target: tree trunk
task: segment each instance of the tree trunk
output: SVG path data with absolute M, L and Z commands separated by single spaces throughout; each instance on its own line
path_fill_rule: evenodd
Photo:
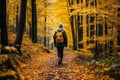
M 74 17 L 73 14 L 70 18 L 71 29 L 72 31 L 73 43 L 73 49 L 76 50 L 77 50 L 77 43 L 76 45 L 77 41 L 76 43 L 77 40 L 75 36 L 74 21 Z M 68 13 L 72 12 L 74 9 L 69 9 L 69 5 L 73 5 L 73 2 L 70 2 L 70 0 L 67 0 Z
M 71 27 L 73 39 L 73 49 L 76 50 L 77 50 L 76 39 L 75 35 L 74 22 L 74 16 L 72 15 L 70 19 Z
M 81 16 L 77 15 L 78 19 L 77 17 L 78 21 L 78 24 L 77 22 L 78 28 L 78 48 L 83 48 L 83 44 L 82 44 L 79 42 L 83 40 L 83 27 L 81 27 L 80 22 L 80 17 Z
M 46 46 L 46 13 L 45 15 L 45 19 L 44 30 L 44 35 L 45 33 L 44 38 L 44 46 Z
M 30 23 L 29 25 L 29 37 L 31 40 L 32 36 L 32 27 Z
M 18 6 L 17 4 L 16 11 L 16 34 L 18 30 L 18 21 L 19 23 L 18 18 Z
M 117 29 L 117 35 L 118 43 L 117 41 L 119 47 L 120 45 L 120 26 L 118 26 Z
M 21 56 L 21 51 L 20 50 L 23 36 L 24 29 L 25 25 L 26 13 L 26 6 L 27 0 L 21 0 L 21 5 L 20 16 L 20 20 L 17 34 L 15 42 L 15 45 Z
M 8 36 L 6 22 L 6 0 L 0 0 L 0 29 L 1 27 L 0 31 L 1 43 L 1 44 L 3 47 L 8 45 Z
M 46 10 L 45 12 L 44 15 L 45 13 L 44 25 L 44 46 L 47 46 L 47 42 L 45 41 L 47 41 L 46 34 L 46 19 L 47 21 L 46 16 Z M 46 2 L 46 0 L 45 0 L 44 4 L 44 8 L 46 8 L 47 7 Z
M 32 41 L 33 43 L 37 43 L 37 24 L 36 11 L 36 0 L 31 0 L 32 12 Z

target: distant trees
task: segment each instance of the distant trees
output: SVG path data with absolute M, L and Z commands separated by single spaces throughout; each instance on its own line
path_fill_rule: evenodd
M 1 39 L 1 44 L 3 47 L 8 45 L 8 35 L 7 31 L 6 18 L 6 0 L 0 0 L 0 33 L 1 37 L 0 35 Z
M 27 0 L 21 0 L 21 4 L 20 17 L 20 21 L 18 26 L 17 37 L 16 35 L 15 45 L 17 49 L 20 53 L 21 55 L 21 51 L 20 50 L 23 36 L 24 29 L 25 25 L 26 15 L 26 6 Z
M 81 48 L 88 49 L 96 53 L 95 56 L 97 56 L 100 54 L 98 53 L 104 52 L 110 54 L 116 51 L 116 47 L 120 48 L 120 34 L 119 36 L 120 28 L 119 30 L 120 25 L 119 21 L 120 13 L 119 1 L 115 0 L 117 1 L 111 0 L 113 1 L 108 0 L 104 1 L 98 0 L 88 1 L 90 0 L 65 0 L 67 1 L 69 13 L 71 26 L 73 42 L 73 47 L 76 51 L 77 48 L 79 50 Z M 111 6 L 114 4 L 116 6 Z M 103 4 L 106 3 L 108 4 Z M 99 14 L 98 12 L 99 10 Z

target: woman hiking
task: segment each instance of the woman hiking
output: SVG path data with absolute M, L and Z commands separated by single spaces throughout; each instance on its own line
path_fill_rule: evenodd
M 56 31 L 55 32 L 53 37 L 54 41 L 54 45 L 57 49 L 58 61 L 58 65 L 61 65 L 62 63 L 63 57 L 63 53 L 64 47 L 67 47 L 67 41 L 68 43 L 67 38 L 67 37 L 65 29 L 64 30 L 63 25 L 64 24 L 60 23 Z

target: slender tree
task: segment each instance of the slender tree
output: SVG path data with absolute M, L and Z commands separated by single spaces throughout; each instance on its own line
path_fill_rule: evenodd
M 73 49 L 76 50 L 77 50 L 77 40 L 75 36 L 74 21 L 74 17 L 73 14 L 70 18 L 71 29 L 72 31 L 73 44 Z M 75 10 L 73 9 L 69 9 L 69 5 L 73 5 L 73 1 L 67 0 L 68 13 L 72 13 L 71 12 Z
M 20 21 L 18 27 L 19 25 L 16 38 L 15 43 L 15 45 L 21 56 L 21 51 L 20 50 L 23 36 L 24 29 L 25 25 L 26 13 L 26 6 L 27 0 L 21 0 L 21 4 L 20 17 Z
M 36 0 L 31 0 L 32 10 L 32 42 L 35 43 L 37 42 L 37 24 L 36 11 Z
M 117 34 L 118 36 L 117 35 L 118 42 L 118 46 L 120 46 L 120 26 L 118 26 L 117 29 Z
M 45 14 L 44 23 L 45 21 L 44 26 L 44 46 L 47 46 L 47 42 L 45 41 L 47 41 L 46 34 L 46 20 L 47 22 L 46 15 L 46 10 L 44 14 Z M 47 7 L 46 0 L 44 2 L 44 8 L 46 8 Z
M 0 0 L 0 30 L 1 40 L 1 44 L 3 47 L 8 45 L 8 36 L 6 22 L 6 0 Z
M 47 46 L 46 41 L 46 13 L 45 15 L 45 19 L 44 30 L 44 35 L 45 33 L 44 38 L 44 46 Z
M 80 17 L 81 16 L 77 15 L 78 19 L 77 17 L 78 21 L 77 25 L 78 27 L 78 48 L 83 48 L 83 45 L 79 43 L 79 42 L 83 40 L 83 27 L 81 27 L 80 22 Z
M 0 1 L 0 39 L 1 37 L 1 33 L 2 27 L 1 29 L 2 24 L 1 17 L 1 0 Z M 1 43 L 1 38 L 0 40 L 0 45 Z
M 77 43 L 76 45 L 77 42 L 75 34 L 74 23 L 74 16 L 72 15 L 70 19 L 71 27 L 72 31 L 73 43 L 73 49 L 76 50 L 77 50 Z
M 29 24 L 30 28 L 29 26 L 29 37 L 31 40 L 32 36 L 32 29 L 31 24 Z
M 17 3 L 16 12 L 16 33 L 18 30 L 18 10 L 19 8 Z

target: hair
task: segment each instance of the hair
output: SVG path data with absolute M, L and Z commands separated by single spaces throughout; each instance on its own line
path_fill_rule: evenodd
M 59 23 L 59 28 L 63 28 L 63 24 L 61 23 Z

